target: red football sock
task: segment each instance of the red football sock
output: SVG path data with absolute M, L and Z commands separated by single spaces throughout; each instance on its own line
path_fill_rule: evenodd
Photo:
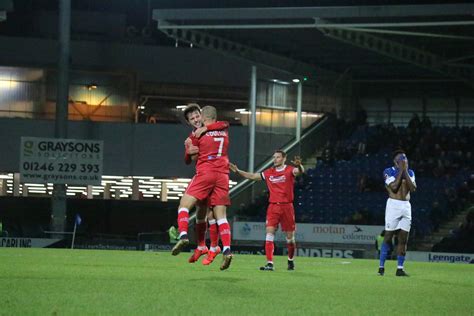
M 274 242 L 272 241 L 266 241 L 265 244 L 265 252 L 267 260 L 267 262 L 273 262 L 274 244 Z
M 197 243 L 198 247 L 205 247 L 206 245 L 205 240 L 205 236 L 207 225 L 208 224 L 204 221 L 205 222 L 196 222 L 195 228 L 196 230 Z
M 266 234 L 265 251 L 267 262 L 273 262 L 274 244 L 274 234 L 268 233 Z
M 186 208 L 180 208 L 178 211 L 178 215 L 177 219 L 178 225 L 178 230 L 180 234 L 180 236 L 185 233 L 186 235 L 188 231 L 189 214 L 189 210 Z
M 291 243 L 287 243 L 288 253 L 288 258 L 289 260 L 293 260 L 296 248 L 296 244 L 292 242 Z
M 224 249 L 230 248 L 231 240 L 231 233 L 230 226 L 227 221 L 227 219 L 221 219 L 217 221 L 218 225 L 219 233 Z
M 208 231 L 209 229 L 210 246 L 213 247 L 217 247 L 219 238 L 218 225 L 216 224 L 216 220 L 210 220 L 209 222 L 209 226 Z

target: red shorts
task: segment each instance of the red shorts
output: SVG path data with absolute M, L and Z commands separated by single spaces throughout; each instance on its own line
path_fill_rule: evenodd
M 208 206 L 225 205 L 230 205 L 229 190 L 229 175 L 224 173 L 212 172 L 207 172 L 205 173 L 197 173 L 193 178 L 189 184 L 186 190 L 185 194 L 192 196 L 199 200 L 203 200 L 208 199 Z
M 295 219 L 293 203 L 281 203 L 283 204 L 270 203 L 267 210 L 266 225 L 268 227 L 276 227 L 277 229 L 279 223 L 281 226 L 281 230 L 286 232 L 295 231 L 296 226 L 295 223 Z

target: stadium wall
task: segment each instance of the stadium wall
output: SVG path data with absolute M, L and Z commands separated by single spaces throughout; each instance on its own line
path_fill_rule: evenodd
M 175 223 L 177 203 L 153 201 L 146 201 L 87 199 L 67 199 L 67 231 L 73 231 L 75 214 L 80 214 L 82 221 L 77 231 L 78 235 L 90 239 L 97 238 L 97 236 L 118 238 L 122 240 L 131 238 L 137 240 L 139 233 L 156 232 L 160 242 L 168 242 L 167 229 Z M 0 219 L 3 224 L 3 229 L 7 231 L 9 237 L 45 238 L 50 236 L 43 232 L 49 230 L 51 214 L 51 199 L 47 198 L 24 197 L 20 198 L 12 197 L 0 197 Z
M 145 124 L 123 123 L 78 121 L 70 121 L 68 131 L 68 137 L 74 139 L 104 140 L 104 148 L 103 175 L 139 176 L 178 177 L 191 178 L 194 173 L 194 166 L 185 166 L 183 162 L 184 152 L 184 141 L 189 133 L 189 128 L 180 124 Z M 40 137 L 54 137 L 54 121 L 42 120 L 16 119 L 0 119 L 0 140 L 2 156 L 0 160 L 0 172 L 18 172 L 19 168 L 20 142 L 21 136 Z M 247 162 L 248 140 L 248 128 L 243 126 L 231 126 L 230 131 L 231 142 L 229 148 L 230 159 L 241 166 L 246 166 Z

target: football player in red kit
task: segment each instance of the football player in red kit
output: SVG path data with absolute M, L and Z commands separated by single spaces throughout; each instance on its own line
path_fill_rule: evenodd
M 181 200 L 184 205 L 194 205 L 198 201 L 208 198 L 208 204 L 212 207 L 218 226 L 219 235 L 223 245 L 223 261 L 220 268 L 224 270 L 229 267 L 233 257 L 230 250 L 231 231 L 226 216 L 226 207 L 230 205 L 229 190 L 229 162 L 227 152 L 229 141 L 227 129 L 222 130 L 208 131 L 207 127 L 216 122 L 217 113 L 215 108 L 211 106 L 207 106 L 202 109 L 201 114 L 203 122 L 205 126 L 196 130 L 191 138 L 193 146 L 198 147 L 199 151 L 197 155 L 196 174 L 193 178 Z M 187 235 L 187 222 L 188 212 L 183 211 L 178 213 L 178 228 L 180 232 L 180 239 L 172 251 L 173 255 L 177 254 L 190 242 Z M 186 223 L 186 225 L 180 226 L 181 221 Z
M 217 223 L 213 215 L 212 209 L 208 208 L 207 200 L 198 201 L 196 205 L 196 221 L 195 228 L 197 244 L 197 247 L 188 261 L 190 263 L 195 263 L 203 255 L 207 254 L 206 258 L 201 262 L 205 265 L 212 263 L 214 259 L 221 251 L 220 247 L 218 245 L 218 230 Z M 190 164 L 197 159 L 198 147 L 192 145 L 191 137 L 192 137 L 195 130 L 203 126 L 201 115 L 201 109 L 199 105 L 195 103 L 192 103 L 187 105 L 183 112 L 184 117 L 189 125 L 193 127 L 193 131 L 185 141 L 185 163 Z M 229 127 L 227 122 L 217 122 L 206 127 L 209 130 L 221 130 Z M 209 230 L 210 246 L 209 250 L 205 243 L 205 236 L 207 228 Z M 184 209 L 180 210 L 185 212 L 190 210 Z
M 282 231 L 286 233 L 286 237 L 288 252 L 288 270 L 295 270 L 294 257 L 296 249 L 295 234 L 296 227 L 293 203 L 294 197 L 294 183 L 295 177 L 304 173 L 304 169 L 302 165 L 300 157 L 296 156 L 292 162 L 294 167 L 286 165 L 286 153 L 281 150 L 276 150 L 273 156 L 273 167 L 267 169 L 261 173 L 251 173 L 240 170 L 235 164 L 230 163 L 230 169 L 235 172 L 248 179 L 257 181 L 264 180 L 266 183 L 270 193 L 269 202 L 266 219 L 266 236 L 265 251 L 267 260 L 267 264 L 259 269 L 269 271 L 274 271 L 273 261 L 274 243 L 275 233 L 280 223 Z

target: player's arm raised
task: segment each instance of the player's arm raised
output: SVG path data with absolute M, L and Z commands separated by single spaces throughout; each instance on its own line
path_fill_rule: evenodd
M 238 174 L 247 179 L 255 181 L 259 181 L 263 180 L 261 174 L 257 173 L 251 173 L 244 171 L 240 170 L 235 164 L 231 163 L 229 165 L 230 170 Z
M 292 162 L 292 163 L 295 167 L 295 169 L 293 169 L 293 172 L 294 176 L 298 176 L 304 173 L 305 170 L 302 164 L 302 161 L 300 157 L 299 156 L 295 156 Z

